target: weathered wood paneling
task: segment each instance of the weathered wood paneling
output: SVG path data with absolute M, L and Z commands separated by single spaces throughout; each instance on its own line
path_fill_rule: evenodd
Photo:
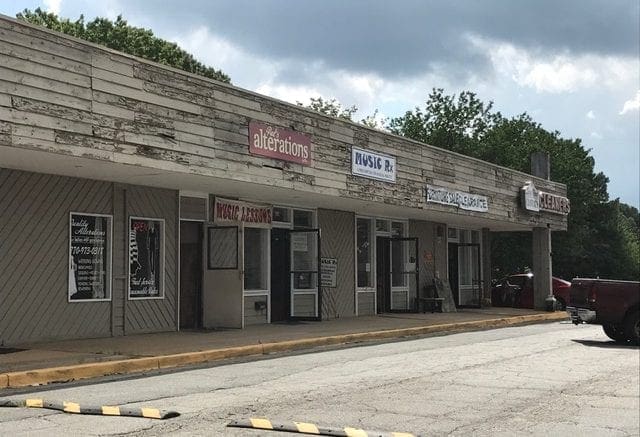
M 528 180 L 533 180 L 540 190 L 566 195 L 564 186 L 345 121 L 331 118 L 305 109 L 217 82 L 138 59 L 8 19 L 0 19 L 0 40 L 5 46 L 0 52 L 0 60 L 7 60 L 0 68 L 0 123 L 7 122 L 11 125 L 10 144 L 16 147 L 81 156 L 180 172 L 219 177 L 325 195 L 372 201 L 422 211 L 427 218 L 430 211 L 529 226 L 550 223 L 554 229 L 566 228 L 566 217 L 546 213 L 532 214 L 522 211 L 517 202 L 518 189 Z M 297 130 L 311 135 L 313 163 L 311 168 L 248 154 L 248 124 L 251 119 Z M 397 161 L 397 183 L 389 184 L 351 175 L 351 145 L 395 156 Z M 489 212 L 477 213 L 425 202 L 424 184 L 438 185 L 454 190 L 485 195 L 489 198 Z M 35 125 L 39 130 L 24 130 Z M 0 139 L 6 145 L 6 135 Z
M 0 168 L 0 239 L 2 246 L 0 257 L 0 342 L 10 343 L 59 338 L 72 338 L 109 336 L 111 327 L 110 302 L 68 302 L 69 223 L 71 211 L 78 212 L 112 214 L 112 184 L 103 182 L 18 171 Z

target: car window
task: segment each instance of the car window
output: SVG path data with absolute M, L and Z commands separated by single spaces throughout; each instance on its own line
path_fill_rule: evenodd
M 525 282 L 526 276 L 512 276 L 508 278 L 508 282 L 511 286 L 512 285 L 523 287 Z

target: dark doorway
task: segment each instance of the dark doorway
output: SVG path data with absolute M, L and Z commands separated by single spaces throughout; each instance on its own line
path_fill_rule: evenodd
M 271 321 L 275 322 L 288 320 L 290 312 L 290 298 L 291 294 L 290 289 L 291 285 L 290 280 L 290 243 L 289 230 L 286 229 L 272 228 L 271 233 Z
M 448 274 L 450 287 L 452 292 L 455 304 L 457 307 L 459 304 L 459 272 L 458 268 L 459 262 L 458 245 L 455 243 L 448 243 Z
M 391 311 L 391 287 L 390 264 L 390 240 L 386 237 L 377 237 L 376 242 L 376 279 L 377 301 L 377 313 L 386 313 Z
M 196 329 L 202 327 L 202 277 L 203 273 L 202 266 L 202 223 L 190 221 L 180 221 L 180 329 Z

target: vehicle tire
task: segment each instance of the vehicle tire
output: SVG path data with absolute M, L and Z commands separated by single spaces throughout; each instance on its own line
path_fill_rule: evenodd
M 617 343 L 626 343 L 627 339 L 622 326 L 617 324 L 602 324 L 603 330 L 606 335 Z
M 640 345 L 640 311 L 636 311 L 629 314 L 626 316 L 624 324 L 624 332 L 625 336 L 632 344 L 636 345 Z
M 563 299 L 561 298 L 557 298 L 556 296 L 555 310 L 558 311 L 562 311 L 566 310 L 566 305 Z

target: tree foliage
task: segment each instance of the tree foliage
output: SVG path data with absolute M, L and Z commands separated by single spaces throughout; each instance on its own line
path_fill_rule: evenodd
M 297 102 L 298 105 L 334 117 L 346 120 L 353 121 L 353 116 L 358 110 L 357 106 L 344 107 L 338 100 L 334 98 L 327 100 L 320 96 L 318 97 L 311 97 L 306 105 L 302 102 Z M 378 110 L 376 109 L 374 113 L 360 120 L 359 123 L 371 128 L 378 129 L 384 129 L 384 122 L 378 120 Z
M 530 169 L 530 154 L 535 151 L 547 151 L 551 160 L 551 180 L 567 184 L 567 195 L 571 201 L 571 212 L 568 217 L 568 231 L 553 233 L 553 274 L 570 279 L 577 276 L 597 276 L 624 279 L 640 279 L 640 221 L 637 210 L 616 200 L 609 201 L 607 189 L 608 177 L 594 169 L 595 162 L 579 139 L 564 139 L 558 131 L 549 132 L 525 113 L 511 118 L 505 118 L 498 112 L 492 112 L 493 102 L 484 103 L 473 93 L 464 90 L 458 97 L 445 95 L 443 89 L 434 89 L 429 95 L 424 109 L 417 108 L 389 121 L 389 128 L 392 132 L 436 146 L 471 156 L 503 166 L 528 173 Z M 495 276 L 520 271 L 531 266 L 531 233 L 495 233 L 492 238 L 492 261 Z
M 198 61 L 190 54 L 182 49 L 176 44 L 156 37 L 151 30 L 131 26 L 119 15 L 115 21 L 98 17 L 89 22 L 85 23 L 83 14 L 75 21 L 59 17 L 52 13 L 48 13 L 38 8 L 33 11 L 26 9 L 17 15 L 18 19 L 57 31 L 94 43 L 133 55 L 226 83 L 230 83 L 230 77 L 221 71 L 205 65 Z

